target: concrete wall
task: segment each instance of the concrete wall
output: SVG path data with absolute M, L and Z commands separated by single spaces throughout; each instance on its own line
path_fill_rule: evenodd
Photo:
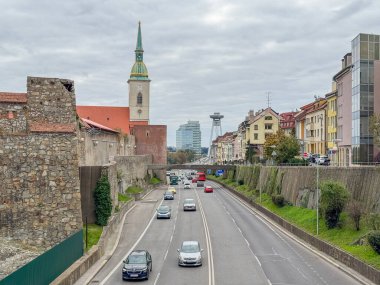
M 263 192 L 276 191 L 284 195 L 285 199 L 293 204 L 313 208 L 315 207 L 315 200 L 314 195 L 317 183 L 317 170 L 319 174 L 319 181 L 328 180 L 340 181 L 348 190 L 350 194 L 350 198 L 362 202 L 364 207 L 367 212 L 375 212 L 380 213 L 380 191 L 377 189 L 380 184 L 380 168 L 376 167 L 353 167 L 349 168 L 341 167 L 268 167 L 263 167 L 257 166 L 255 167 L 238 167 L 235 176 L 235 180 L 243 179 L 246 184 L 249 184 L 252 189 L 262 189 Z M 270 182 L 275 180 L 275 183 Z
M 80 158 L 79 162 L 80 166 L 100 166 L 109 163 L 116 156 L 121 156 L 134 155 L 135 149 L 135 137 L 131 135 L 122 135 L 119 133 L 115 133 L 107 132 L 99 130 L 82 128 L 79 133 L 79 154 Z
M 76 123 L 75 100 L 74 86 L 72 81 L 63 79 L 27 77 L 27 102 L 13 104 L 0 102 L 0 114 L 16 111 L 13 115 L 0 120 L 0 147 L 0 235 L 34 246 L 38 246 L 43 249 L 48 249 L 82 228 L 81 207 L 81 199 L 79 187 L 79 180 Z

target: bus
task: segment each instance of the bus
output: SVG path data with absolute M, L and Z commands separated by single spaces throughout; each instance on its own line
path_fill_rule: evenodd
M 177 176 L 173 175 L 175 176 L 170 176 L 170 185 L 178 185 L 178 176 Z
M 197 172 L 197 177 L 196 175 L 197 181 L 206 181 L 206 177 L 205 173 L 201 172 Z

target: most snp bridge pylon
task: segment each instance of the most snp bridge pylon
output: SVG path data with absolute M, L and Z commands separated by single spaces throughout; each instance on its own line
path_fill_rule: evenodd
M 214 112 L 214 114 L 209 116 L 212 120 L 212 123 L 210 139 L 208 152 L 208 156 L 210 159 L 211 149 L 213 139 L 214 129 L 215 131 L 215 138 L 222 135 L 221 119 L 224 118 L 224 115 L 222 115 L 218 112 Z

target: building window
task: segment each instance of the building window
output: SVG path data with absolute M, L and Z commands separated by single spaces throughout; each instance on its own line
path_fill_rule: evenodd
M 143 98 L 141 93 L 138 93 L 137 98 L 137 103 L 138 105 L 142 105 L 143 101 Z
M 258 140 L 258 134 L 254 134 L 254 140 Z
M 258 125 L 254 125 L 254 130 L 258 130 Z
M 265 124 L 265 129 L 268 130 L 272 130 L 272 124 Z
M 265 120 L 272 120 L 272 116 L 265 116 Z

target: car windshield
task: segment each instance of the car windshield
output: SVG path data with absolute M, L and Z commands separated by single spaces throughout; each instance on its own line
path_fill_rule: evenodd
M 158 211 L 161 212 L 165 212 L 169 211 L 169 206 L 162 206 L 160 207 L 159 207 Z
M 199 252 L 199 247 L 197 243 L 191 243 L 189 244 L 183 244 L 181 250 L 181 252 L 188 253 L 192 253 Z
M 184 204 L 194 204 L 194 199 L 185 199 L 184 202 Z
M 166 193 L 165 191 L 165 195 L 172 195 L 172 192 L 171 191 L 167 191 Z
M 126 263 L 131 264 L 146 264 L 146 260 L 144 255 L 131 255 L 130 257 L 129 255 L 128 262 Z

